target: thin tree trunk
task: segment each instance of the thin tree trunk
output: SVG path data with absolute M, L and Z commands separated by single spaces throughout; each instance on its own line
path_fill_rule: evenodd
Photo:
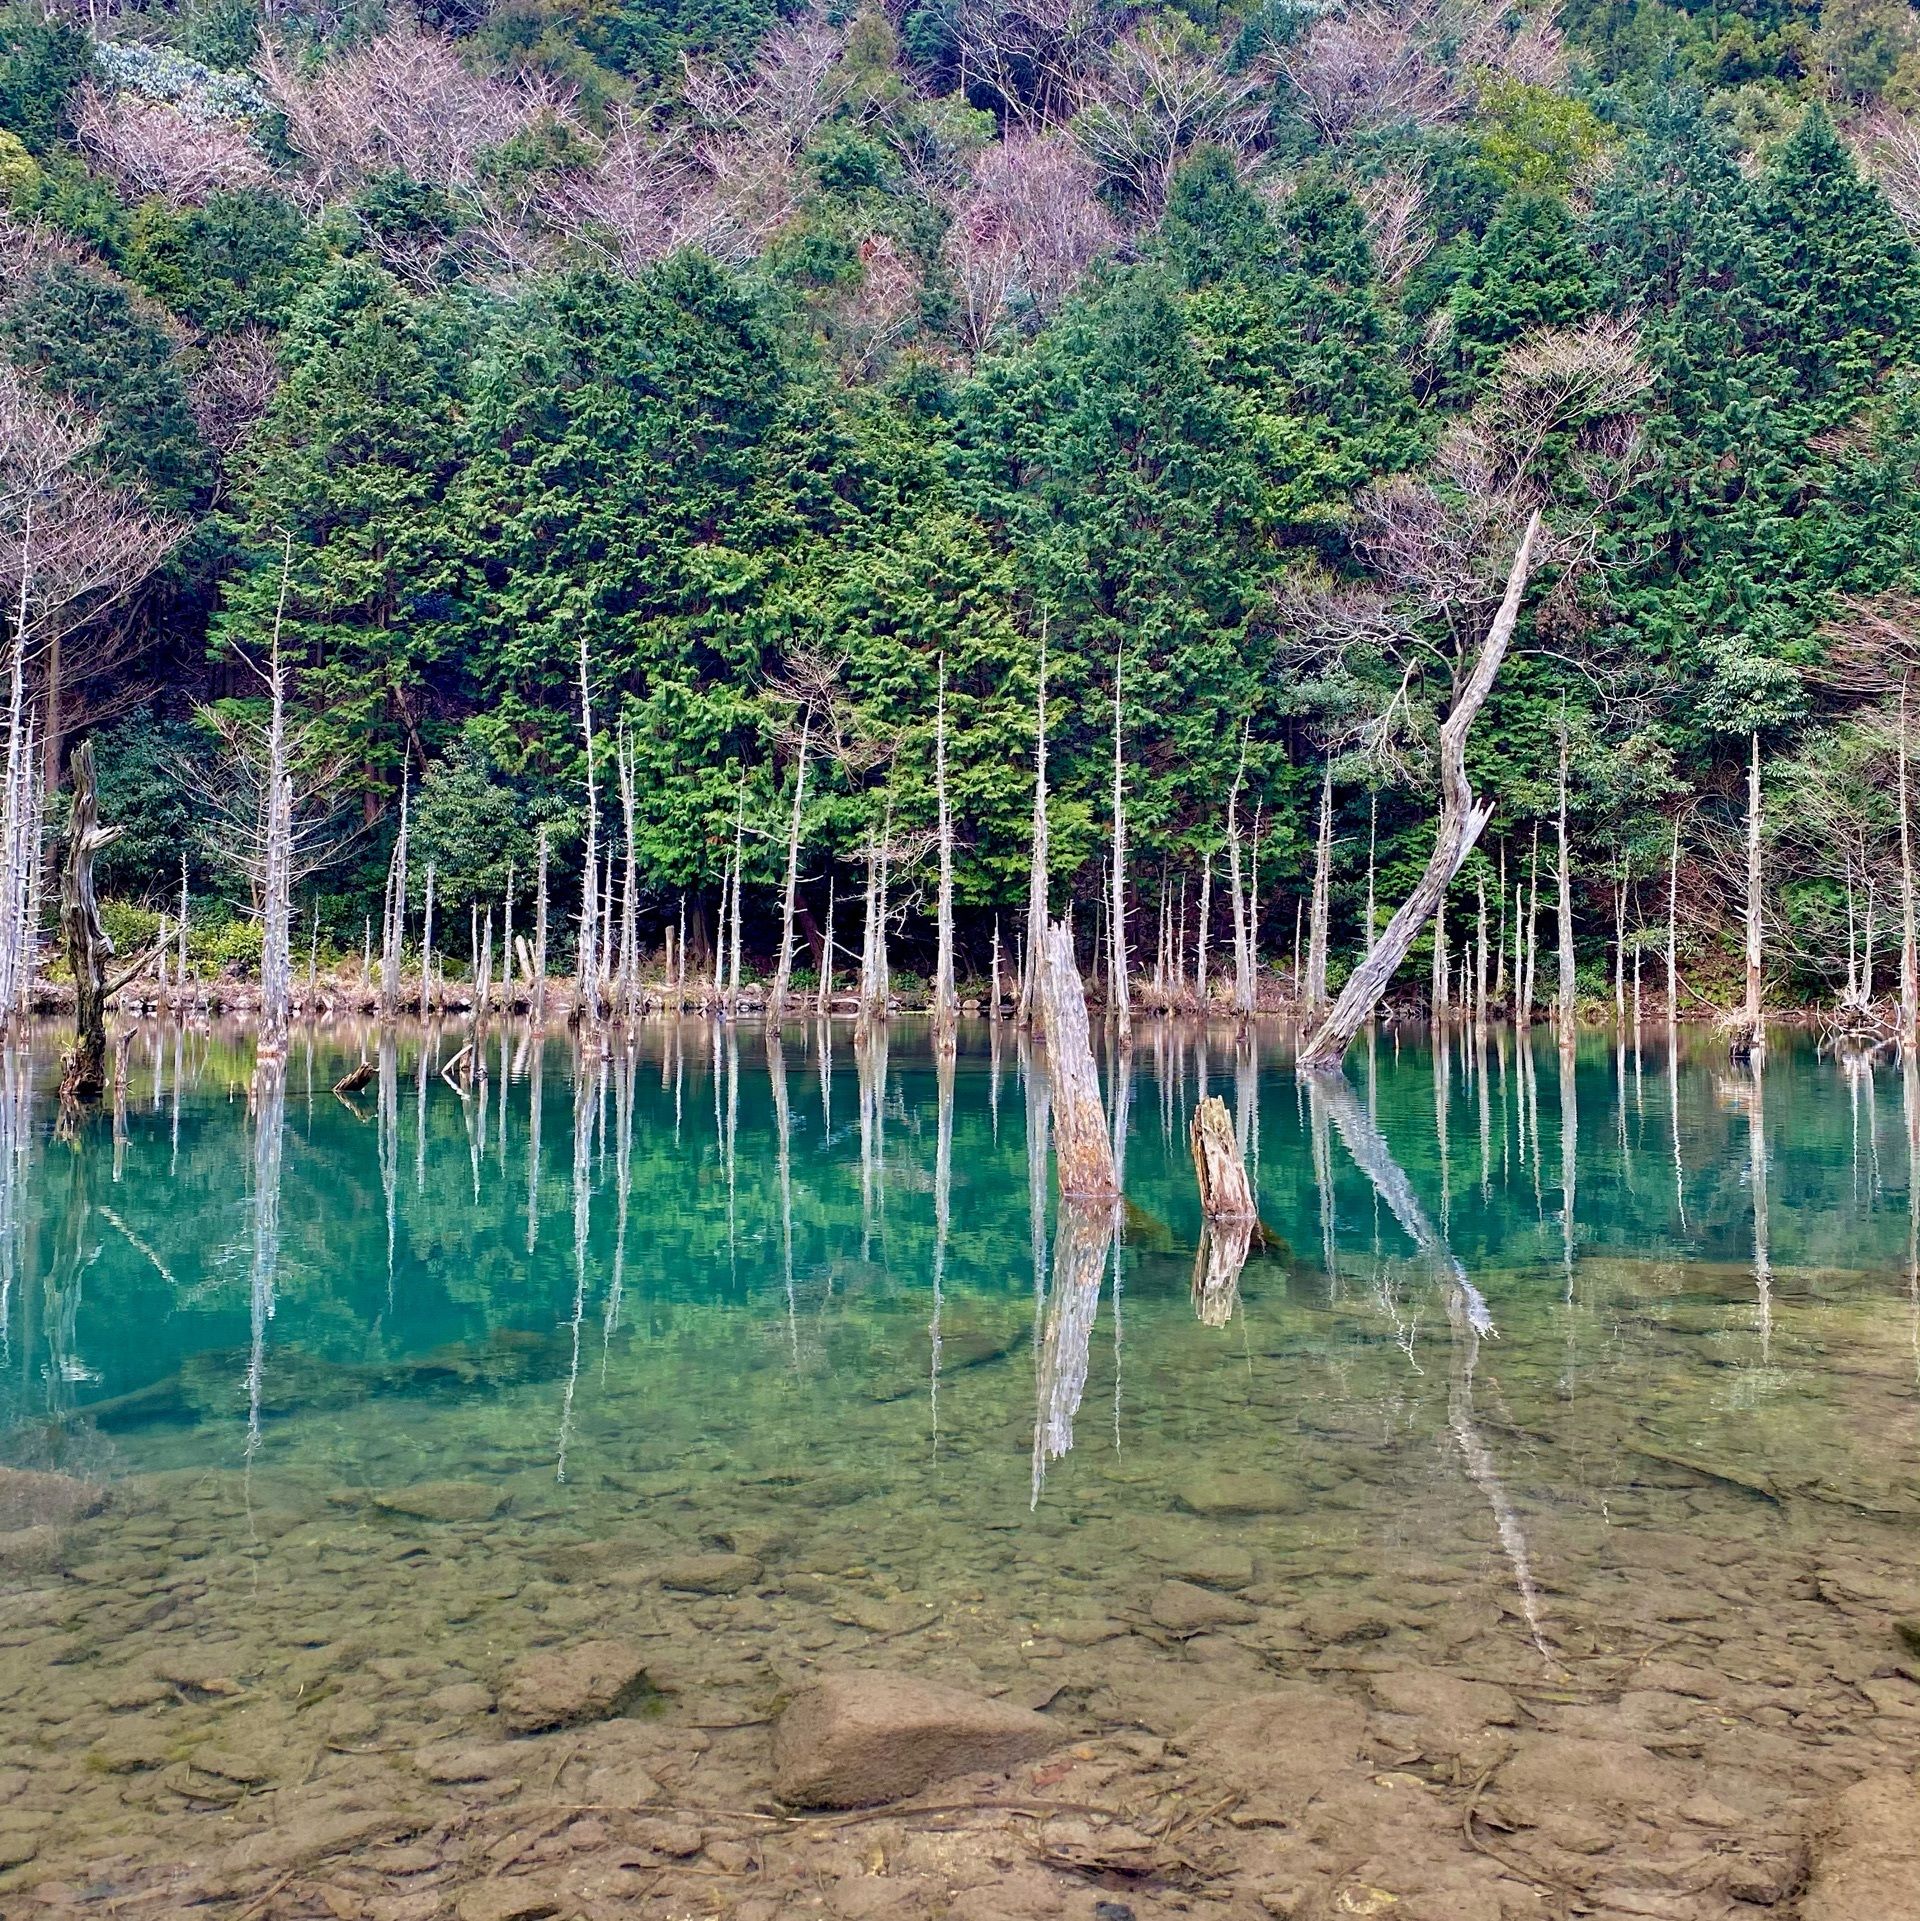
M 1763 944 L 1762 919 L 1762 828 L 1760 744 L 1756 730 L 1751 737 L 1748 791 L 1747 850 L 1747 894 L 1745 924 L 1745 1000 L 1742 1014 L 1745 1046 L 1757 1049 L 1763 1041 L 1762 984 Z
M 1247 747 L 1247 732 L 1244 724 L 1239 764 L 1228 802 L 1228 831 L 1229 875 L 1234 942 L 1234 975 L 1233 1010 L 1243 1020 L 1253 1012 L 1253 986 L 1242 882 L 1241 839 L 1238 817 L 1238 798 L 1244 778 Z
M 597 795 L 594 768 L 594 740 L 590 698 L 588 641 L 584 626 L 580 635 L 578 660 L 583 742 L 586 826 L 580 910 L 575 1003 L 577 1017 L 584 1025 L 597 1026 L 601 1018 L 597 910 L 599 872 Z
M 1498 889 L 1500 915 L 1495 960 L 1495 976 L 1492 988 L 1492 994 L 1496 1002 L 1503 1000 L 1506 995 L 1509 929 L 1509 899 L 1506 876 L 1507 860 L 1507 843 L 1503 836 L 1499 850 Z
M 1196 930 L 1195 990 L 1198 1007 L 1203 1014 L 1208 1006 L 1209 993 L 1207 948 L 1211 905 L 1211 849 L 1204 858 Z
M 778 1020 L 784 1017 L 791 981 L 795 925 L 798 901 L 798 873 L 802 817 L 810 736 L 811 708 L 804 717 L 797 764 L 794 797 L 791 809 L 783 901 L 781 948 L 767 1011 L 769 1020 Z
M 88 739 L 73 751 L 70 768 L 73 792 L 67 854 L 63 870 L 61 912 L 68 961 L 75 993 L 75 1040 L 60 1087 L 62 1102 L 97 1100 L 104 1088 L 106 1047 L 104 1013 L 107 990 L 107 964 L 116 949 L 101 925 L 94 888 L 93 863 L 96 853 L 117 838 L 121 830 L 99 824 L 98 798 L 92 742 Z
M 1484 869 L 1476 876 L 1477 918 L 1477 938 L 1474 991 L 1474 1019 L 1477 1027 L 1483 1028 L 1486 1024 L 1489 986 L 1488 919 Z
M 1577 1009 L 1577 991 L 1572 911 L 1568 820 L 1569 742 L 1563 713 L 1560 735 L 1557 829 L 1558 870 L 1558 954 L 1557 1015 L 1561 1046 L 1571 1046 L 1574 1037 Z
M 549 829 L 543 824 L 538 835 L 536 910 L 531 1007 L 535 1021 L 544 1019 L 548 969 Z
M 1898 748 L 1898 799 L 1899 803 L 1902 935 L 1899 984 L 1901 1045 L 1912 1052 L 1920 1038 L 1920 932 L 1916 926 L 1916 898 L 1909 770 L 1908 689 L 1902 686 Z
M 618 977 L 618 1013 L 622 1023 L 630 1023 L 635 1016 L 639 987 L 635 764 L 631 733 L 622 725 L 617 764 L 622 808 L 624 861 L 622 915 Z M 510 964 L 503 971 L 503 1004 L 509 997 L 505 991 L 506 977 L 510 976 Z M 510 953 L 503 940 L 503 953 Z
M 383 935 L 381 999 L 381 1016 L 384 1023 L 391 1024 L 397 1010 L 408 868 L 409 796 L 410 763 L 403 765 L 400 824 L 389 874 L 389 899 Z
M 1373 1011 L 1412 944 L 1476 842 L 1491 813 L 1491 804 L 1476 801 L 1467 774 L 1464 749 L 1468 732 L 1493 683 L 1512 638 L 1540 524 L 1537 512 L 1528 523 L 1510 572 L 1503 600 L 1466 682 L 1440 732 L 1442 808 L 1434 848 L 1425 874 L 1347 983 L 1335 1007 L 1300 1055 L 1297 1068 L 1303 1072 L 1336 1073 L 1354 1036 Z
M 1445 914 L 1446 892 L 1443 888 L 1435 902 L 1432 916 L 1433 934 L 1430 992 L 1430 1006 L 1433 1019 L 1437 1022 L 1444 1021 L 1449 1013 L 1448 992 L 1448 963 Z
M 1123 1045 L 1131 1038 L 1131 1007 L 1128 980 L 1128 958 L 1126 934 L 1126 847 L 1124 795 L 1122 652 L 1117 649 L 1114 668 L 1111 897 L 1109 909 L 1109 955 L 1110 959 L 1109 1006 L 1116 1016 Z
M 503 892 L 502 909 L 502 975 L 501 982 L 503 1015 L 511 1015 L 514 1006 L 513 989 L 516 952 L 513 926 L 514 868 L 510 860 Z
M 1614 991 L 1616 1025 L 1624 1025 L 1625 1015 L 1626 933 L 1627 879 L 1623 868 L 1616 883 L 1615 898 Z
M 945 679 L 943 653 L 938 668 L 935 765 L 938 830 L 937 948 L 931 1012 L 936 1048 L 949 1055 L 954 1051 L 958 1009 L 954 970 L 953 884 L 953 848 L 950 804 L 947 779 Z
M 834 931 L 836 896 L 834 877 L 829 873 L 829 896 L 819 978 L 817 986 L 816 1017 L 825 1020 L 830 1015 L 835 953 L 835 936 Z
M 281 644 L 284 609 L 290 571 L 290 538 L 279 587 L 269 658 L 270 717 L 268 735 L 261 976 L 262 992 L 259 1058 L 271 1064 L 284 1058 L 290 1025 L 292 986 L 291 932 L 292 798 L 285 728 L 285 675 Z
M 429 1019 L 433 958 L 433 924 L 435 900 L 436 865 L 430 860 L 426 871 L 424 887 L 421 964 L 420 1018 L 424 1023 Z
M 1316 1015 L 1326 1006 L 1329 957 L 1330 890 L 1332 843 L 1331 799 L 1332 795 L 1332 766 L 1330 757 L 1323 767 L 1308 937 L 1305 998 L 1309 1007 Z
M 1001 1012 L 1001 950 L 1000 917 L 996 913 L 993 924 L 991 952 L 989 1011 L 990 1018 L 997 1020 Z
M 741 991 L 743 920 L 742 906 L 744 851 L 744 789 L 737 798 L 733 870 L 733 887 L 730 940 L 731 952 L 728 977 L 728 1004 L 737 1007 Z
M 1670 860 L 1668 915 L 1666 949 L 1666 987 L 1669 1023 L 1676 1020 L 1678 1011 L 1677 935 L 1677 911 L 1680 838 L 1680 822 L 1677 812 L 1673 821 Z
M 1035 782 L 1025 961 L 1017 1017 L 1021 1024 L 1030 1026 L 1039 1014 L 1035 1001 L 1048 912 L 1049 861 L 1047 801 L 1047 739 L 1048 725 L 1046 699 L 1047 639 L 1044 618 L 1040 643 L 1036 719 Z

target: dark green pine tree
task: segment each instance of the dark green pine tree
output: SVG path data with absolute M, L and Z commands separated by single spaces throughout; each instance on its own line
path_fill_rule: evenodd
M 1565 201 L 1556 195 L 1522 191 L 1509 196 L 1470 255 L 1451 292 L 1448 307 L 1458 364 L 1474 380 L 1493 370 L 1509 342 L 1534 328 L 1575 324 L 1591 315 L 1596 303 L 1593 265 Z
M 215 628 L 216 653 L 229 639 L 257 650 L 271 625 L 281 577 L 284 532 L 293 538 L 285 633 L 300 670 L 300 696 L 315 718 L 317 748 L 343 753 L 368 804 L 398 785 L 403 758 L 424 754 L 436 710 L 450 691 L 438 681 L 452 625 L 442 501 L 459 461 L 458 410 L 466 343 L 450 310 L 415 300 L 378 269 L 357 261 L 335 267 L 300 305 L 284 346 L 287 377 L 248 446 L 231 523 L 244 557 Z

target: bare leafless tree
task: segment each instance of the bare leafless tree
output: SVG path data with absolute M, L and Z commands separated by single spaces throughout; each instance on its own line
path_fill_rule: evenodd
M 130 201 L 156 194 L 177 205 L 200 205 L 213 193 L 264 186 L 272 177 L 271 169 L 245 128 L 229 121 L 189 114 L 175 106 L 127 93 L 113 94 L 87 82 L 75 91 L 72 109 L 76 138 L 94 166 L 111 177 Z
M 1000 97 L 1011 123 L 1033 130 L 1066 122 L 1092 94 L 1095 72 L 1123 14 L 1098 0 L 960 0 L 950 18 L 958 46 L 961 92 L 984 86 Z
M 1209 143 L 1250 158 L 1264 132 L 1269 114 L 1263 99 L 1269 77 L 1259 62 L 1235 71 L 1220 53 L 1200 43 L 1197 36 L 1153 22 L 1123 37 L 1112 49 L 1100 73 L 1097 94 L 1073 121 L 1073 134 L 1091 159 L 1153 216 L 1163 209 L 1175 170 L 1196 144 Z

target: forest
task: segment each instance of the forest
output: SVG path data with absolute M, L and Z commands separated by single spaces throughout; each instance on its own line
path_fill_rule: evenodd
M 1523 979 L 1522 923 L 1552 949 L 1561 823 L 1581 990 L 1604 1000 L 1673 951 L 1690 1008 L 1739 996 L 1752 786 L 1770 997 L 1868 1003 L 1892 993 L 1912 886 L 1906 703 L 1920 632 L 1920 16 L 1901 2 L 1508 0 L 829 0 L 350 0 L 346 2 L 0 10 L 0 585 L 11 642 L 3 919 L 51 928 L 39 857 L 64 831 L 70 750 L 90 740 L 100 784 L 99 888 L 123 953 L 184 918 L 197 971 L 257 970 L 267 892 L 289 896 L 298 954 L 350 965 L 428 934 L 460 972 L 551 892 L 554 952 L 601 937 L 805 986 L 881 970 L 910 995 L 936 968 L 936 887 L 951 899 L 952 968 L 974 988 L 1017 953 L 1034 910 L 1073 913 L 1089 961 L 1172 997 L 1227 951 L 1273 995 L 1324 999 L 1429 860 L 1438 737 L 1534 513 L 1542 526 L 1518 631 L 1466 748 L 1490 820 L 1445 909 Z M 1449 992 L 1426 933 L 1402 987 Z

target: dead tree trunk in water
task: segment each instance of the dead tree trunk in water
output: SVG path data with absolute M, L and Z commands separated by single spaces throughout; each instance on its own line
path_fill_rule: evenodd
M 1123 1046 L 1131 1042 L 1131 1008 L 1128 981 L 1128 957 L 1126 935 L 1126 858 L 1124 793 L 1122 652 L 1116 649 L 1113 710 L 1112 855 L 1111 892 L 1109 911 L 1109 1005 L 1116 1017 Z
M 543 824 L 538 837 L 535 941 L 532 956 L 531 1011 L 535 1021 L 543 1018 L 545 1010 L 548 958 L 548 887 L 549 829 Z
M 1255 1221 L 1257 1210 L 1232 1121 L 1224 1102 L 1218 1095 L 1207 1097 L 1196 1106 L 1190 1126 L 1190 1142 L 1203 1212 L 1208 1221 Z
M 796 784 L 790 817 L 784 890 L 780 955 L 766 1009 L 768 1020 L 778 1021 L 784 1017 L 791 981 L 797 902 L 799 851 L 810 733 L 811 710 L 804 716 L 796 769 Z
M 60 1089 L 63 1102 L 96 1100 L 104 1088 L 106 1048 L 104 1014 L 107 986 L 106 968 L 116 949 L 100 923 L 93 877 L 94 854 L 117 838 L 122 829 L 100 825 L 94 757 L 90 740 L 77 747 L 71 756 L 72 810 L 62 882 L 62 922 L 75 995 L 75 1039 Z
M 1920 1034 L 1920 938 L 1916 926 L 1916 888 L 1909 788 L 1909 743 L 1907 689 L 1902 687 L 1898 748 L 1898 789 L 1900 840 L 1902 935 L 1899 982 L 1901 1046 L 1911 1053 Z
M 1557 915 L 1558 954 L 1557 959 L 1557 1018 L 1560 1045 L 1565 1048 L 1573 1043 L 1577 1010 L 1577 986 L 1572 914 L 1568 822 L 1569 743 L 1563 713 L 1560 736 L 1557 830 L 1558 888 Z
M 1112 1144 L 1090 1047 L 1084 990 L 1075 960 L 1070 926 L 1064 921 L 1039 930 L 1037 995 L 1047 1051 L 1060 1194 L 1065 1200 L 1112 1200 L 1119 1196 Z
M 424 1024 L 430 1017 L 433 953 L 433 921 L 435 900 L 436 864 L 430 860 L 427 866 L 424 884 L 421 971 L 420 1019 Z
M 1048 841 L 1047 786 L 1046 630 L 1043 622 L 1039 659 L 1035 785 L 1025 963 L 1016 1017 L 1022 1025 L 1031 1025 L 1037 1014 L 1036 998 L 1047 926 L 1049 850 Z
M 1330 755 L 1323 770 L 1315 861 L 1308 921 L 1307 952 L 1303 998 L 1308 1009 L 1317 1013 L 1326 1005 L 1330 910 L 1332 764 Z M 1370 844 L 1368 934 L 1372 939 L 1371 911 L 1372 853 Z
M 380 1011 L 382 1022 L 391 1024 L 397 1009 L 408 868 L 409 792 L 410 767 L 403 763 L 403 781 L 399 830 L 390 870 L 388 907 L 383 935 Z
M 938 824 L 938 871 L 936 963 L 932 992 L 932 1025 L 937 1050 L 950 1055 L 955 1049 L 955 1028 L 958 1010 L 954 971 L 953 885 L 953 848 L 951 814 L 947 780 L 946 725 L 944 654 L 939 663 L 936 721 L 936 789 Z
M 1348 1046 L 1372 1012 L 1421 929 L 1476 842 L 1491 813 L 1491 803 L 1476 802 L 1467 775 L 1464 750 L 1468 732 L 1493 683 L 1514 631 L 1540 525 L 1537 512 L 1529 521 L 1513 563 L 1502 600 L 1473 669 L 1440 732 L 1442 809 L 1433 853 L 1421 880 L 1347 983 L 1335 1007 L 1304 1049 L 1298 1061 L 1299 1072 L 1337 1073 Z
M 1735 1052 L 1757 1051 L 1763 1043 L 1762 990 L 1763 936 L 1762 929 L 1762 830 L 1760 745 L 1757 730 L 1752 734 L 1748 785 L 1747 850 L 1747 894 L 1745 914 L 1745 993 L 1740 1032 L 1735 1038 Z

